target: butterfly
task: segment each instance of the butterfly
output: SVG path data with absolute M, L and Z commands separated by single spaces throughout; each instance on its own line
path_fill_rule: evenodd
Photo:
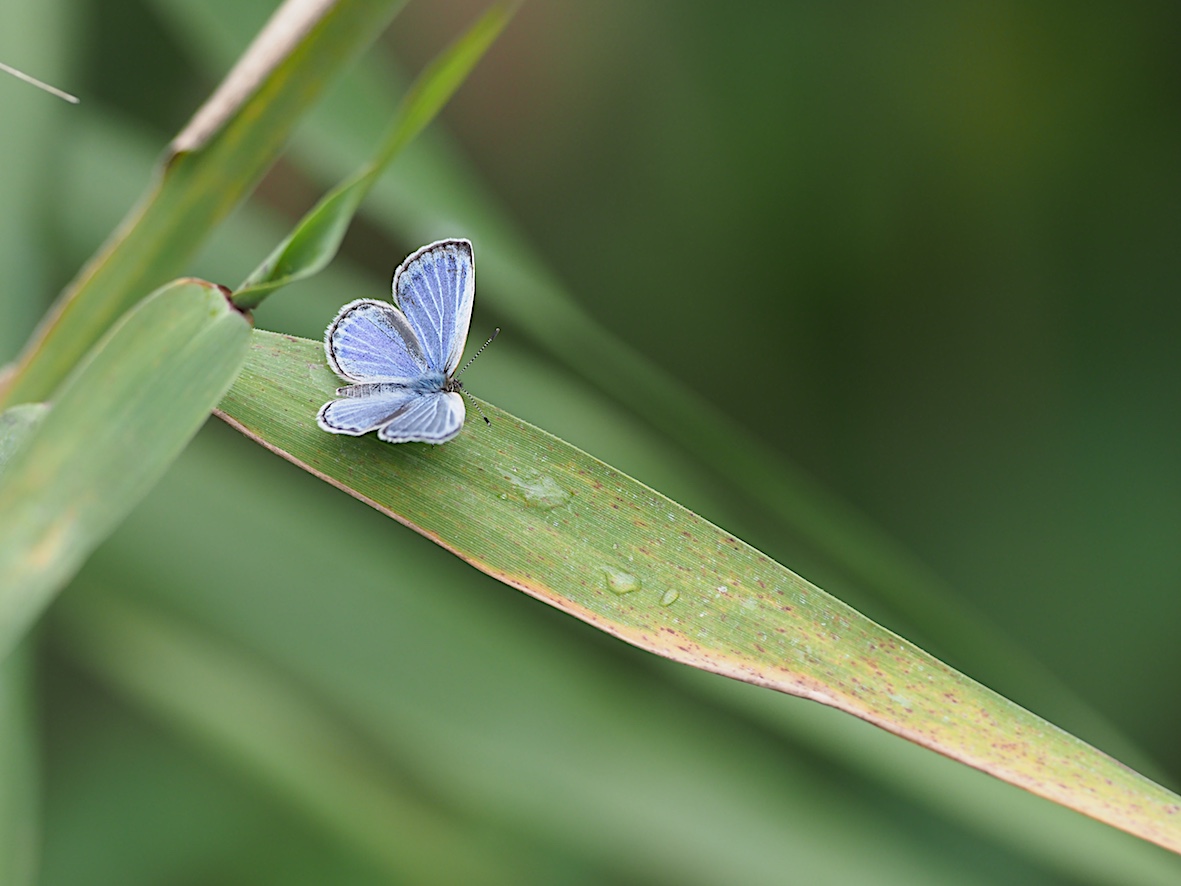
M 390 443 L 412 442 L 442 444 L 458 436 L 465 421 L 464 390 L 456 374 L 468 334 L 474 299 L 474 261 L 472 245 L 467 239 L 446 239 L 424 246 L 408 256 L 394 272 L 392 285 L 394 304 L 372 299 L 360 299 L 344 305 L 325 332 L 326 359 L 335 373 L 351 384 L 336 389 L 337 398 L 323 405 L 317 415 L 317 425 L 327 432 L 359 436 L 375 430 L 379 439 Z

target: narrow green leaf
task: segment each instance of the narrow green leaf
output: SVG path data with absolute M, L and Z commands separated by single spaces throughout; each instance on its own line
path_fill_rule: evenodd
M 91 550 L 106 537 L 158 479 L 203 422 L 240 370 L 249 340 L 249 322 L 230 305 L 222 290 L 203 281 L 185 280 L 164 286 L 123 318 L 67 379 L 48 411 L 24 437 L 0 478 L 0 658 L 7 653 L 61 586 L 75 573 Z
M 254 309 L 271 291 L 320 271 L 335 255 L 357 208 L 374 183 L 394 157 L 429 124 L 452 96 L 510 20 L 519 2 L 503 2 L 494 5 L 463 35 L 433 61 L 416 80 L 403 101 L 375 156 L 357 172 L 329 192 L 301 221 L 293 231 L 241 285 L 234 295 L 234 303 L 244 309 Z
M 373 437 L 351 438 L 323 434 L 314 423 L 315 412 L 337 387 L 318 343 L 257 331 L 244 370 L 221 405 L 221 414 L 231 425 L 279 454 L 427 536 L 485 572 L 634 645 L 685 664 L 830 705 L 1026 790 L 1181 853 L 1181 798 L 952 669 L 676 503 L 559 440 L 486 404 L 493 427 L 468 427 L 455 442 L 440 446 L 383 444 Z
M 107 242 L 64 291 L 50 315 L 21 355 L 15 373 L 0 390 L 0 405 L 48 399 L 77 362 L 116 320 L 141 298 L 180 272 L 214 226 L 241 201 L 283 148 L 294 125 L 339 70 L 374 39 L 401 3 L 396 0 L 340 0 L 313 8 L 292 3 L 280 8 L 272 22 L 284 17 L 295 19 L 290 26 L 301 36 L 294 43 L 256 44 L 222 87 L 175 140 L 162 158 L 156 180 Z M 239 92 L 260 69 L 263 76 L 252 88 Z

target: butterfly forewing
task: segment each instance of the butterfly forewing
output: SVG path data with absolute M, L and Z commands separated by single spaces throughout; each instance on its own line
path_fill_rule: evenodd
M 393 283 L 394 297 L 420 342 L 428 367 L 451 377 L 458 366 L 469 329 L 474 299 L 474 261 L 471 242 L 461 239 L 440 241 L 426 246 L 409 256 L 395 272 Z

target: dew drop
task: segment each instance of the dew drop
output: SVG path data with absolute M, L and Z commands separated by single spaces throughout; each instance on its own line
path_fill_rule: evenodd
M 551 476 L 535 471 L 528 470 L 517 476 L 506 477 L 513 485 L 516 491 L 523 499 L 527 505 L 545 510 L 551 510 L 568 504 L 572 497 L 572 493 L 565 489 Z
M 660 600 L 660 605 L 666 607 L 671 605 L 679 599 L 679 591 L 675 589 L 668 589 L 662 596 Z
M 604 565 L 603 570 L 608 588 L 617 595 L 624 595 L 638 590 L 641 586 L 641 582 L 635 575 Z

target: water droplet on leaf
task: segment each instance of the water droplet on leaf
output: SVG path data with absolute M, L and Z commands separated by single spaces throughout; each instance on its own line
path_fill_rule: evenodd
M 527 505 L 549 510 L 568 504 L 572 497 L 572 493 L 565 489 L 551 476 L 535 471 L 524 471 L 518 476 L 508 476 L 507 478 L 513 485 L 518 495 L 523 498 Z
M 605 565 L 603 570 L 608 588 L 615 594 L 622 595 L 637 591 L 641 586 L 641 581 L 635 575 Z

